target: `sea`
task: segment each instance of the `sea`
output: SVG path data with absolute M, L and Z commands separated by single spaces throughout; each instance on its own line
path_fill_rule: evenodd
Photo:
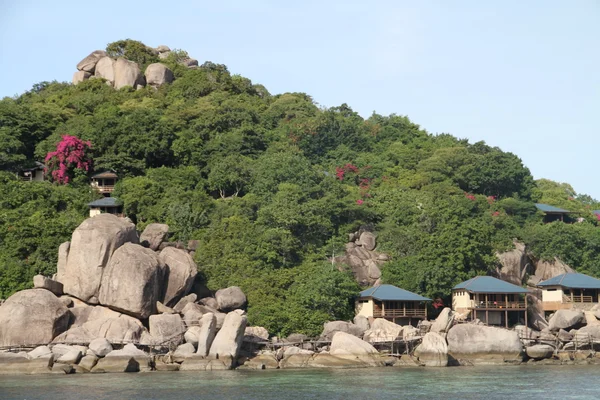
M 0 376 L 0 400 L 14 399 L 25 400 L 41 399 L 51 400 L 142 399 L 146 400 L 161 399 L 207 399 L 211 400 L 232 399 L 240 400 L 299 399 L 338 399 L 342 400 L 361 399 L 459 399 L 463 400 L 478 399 L 488 400 L 503 399 L 527 400 L 532 399 L 600 399 L 600 366 L 541 366 L 524 365 L 520 366 L 425 368 L 401 368 L 395 367 L 360 369 L 229 371 L 201 372 L 159 372 L 137 373 L 16 376 Z

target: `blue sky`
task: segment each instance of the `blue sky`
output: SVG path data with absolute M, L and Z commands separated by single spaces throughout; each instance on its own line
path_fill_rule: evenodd
M 0 97 L 22 93 L 37 82 L 49 80 L 70 81 L 76 64 L 94 49 L 104 49 L 107 43 L 130 37 L 152 46 L 163 44 L 188 51 L 195 59 L 226 64 L 233 73 L 238 73 L 266 86 L 272 94 L 297 91 L 309 93 L 323 107 L 346 103 L 366 118 L 373 112 L 406 115 L 432 133 L 449 133 L 474 142 L 482 140 L 518 155 L 536 176 L 572 184 L 576 191 L 600 199 L 600 185 L 596 182 L 597 166 L 596 141 L 600 108 L 600 0 L 408 1 L 169 1 L 132 2 L 107 0 L 100 2 L 66 1 L 0 0 Z

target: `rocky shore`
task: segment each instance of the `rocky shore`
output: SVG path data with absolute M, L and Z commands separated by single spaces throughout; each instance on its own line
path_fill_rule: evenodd
M 375 319 L 358 316 L 352 322 L 334 321 L 326 323 L 319 338 L 309 338 L 298 333 L 285 338 L 272 337 L 264 327 L 248 326 L 245 309 L 247 300 L 241 289 L 235 286 L 211 291 L 199 281 L 193 256 L 198 244 L 194 240 L 187 244 L 167 242 L 168 225 L 151 223 L 140 235 L 131 221 L 107 213 L 85 220 L 74 232 L 70 242 L 63 243 L 58 250 L 57 274 L 53 277 L 35 276 L 34 288 L 15 293 L 0 306 L 0 374 L 77 373 L 221 370 L 228 369 L 352 368 L 391 366 L 414 366 L 437 367 L 463 365 L 537 363 L 543 364 L 600 363 L 595 352 L 596 342 L 600 340 L 600 310 L 559 310 L 547 320 L 535 320 L 541 330 L 518 326 L 511 330 L 483 325 L 477 321 L 465 323 L 447 307 L 434 321 L 422 321 L 418 327 L 398 325 L 381 318 Z

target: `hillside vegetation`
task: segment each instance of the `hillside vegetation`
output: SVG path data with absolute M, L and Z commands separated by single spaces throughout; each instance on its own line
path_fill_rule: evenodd
M 382 268 L 383 280 L 430 297 L 448 298 L 453 284 L 496 268 L 496 252 L 511 248 L 513 239 L 524 240 L 538 258 L 559 257 L 579 271 L 600 276 L 600 234 L 592 211 L 598 204 L 588 196 L 578 196 L 570 186 L 546 180 L 536 181 L 517 156 L 481 142 L 471 143 L 448 134 L 431 135 L 404 115 L 373 115 L 365 120 L 347 105 L 320 109 L 305 93 L 270 94 L 266 88 L 244 77 L 231 74 L 224 65 L 207 62 L 195 69 L 173 68 L 176 80 L 159 88 L 115 90 L 96 78 L 76 84 L 42 82 L 20 97 L 0 100 L 0 169 L 5 170 L 0 175 L 0 298 L 31 285 L 32 275 L 54 273 L 58 246 L 87 215 L 86 203 L 95 198 L 88 185 L 87 174 L 79 171 L 69 184 L 19 182 L 12 172 L 43 158 L 56 147 L 62 135 L 72 135 L 90 142 L 95 172 L 113 168 L 121 177 L 115 195 L 124 201 L 126 213 L 141 229 L 151 222 L 169 223 L 173 240 L 199 239 L 196 262 L 210 289 L 238 284 L 248 296 L 250 324 L 265 326 L 273 334 L 319 333 L 325 320 L 352 318 L 352 297 L 360 290 L 352 276 L 335 268 L 328 259 L 343 252 L 349 233 L 365 226 L 378 234 L 379 251 L 389 253 L 391 260 Z M 581 212 L 585 222 L 544 224 L 533 203 L 543 202 Z

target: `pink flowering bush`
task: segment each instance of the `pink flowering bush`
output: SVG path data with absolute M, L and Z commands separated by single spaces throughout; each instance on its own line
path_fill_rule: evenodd
M 75 136 L 67 135 L 63 135 L 61 142 L 58 143 L 55 151 L 48 153 L 45 158 L 46 170 L 51 173 L 53 181 L 63 184 L 69 183 L 74 169 L 79 169 L 83 171 L 89 171 L 92 165 L 91 157 L 87 153 L 91 146 L 91 142 L 81 140 Z

